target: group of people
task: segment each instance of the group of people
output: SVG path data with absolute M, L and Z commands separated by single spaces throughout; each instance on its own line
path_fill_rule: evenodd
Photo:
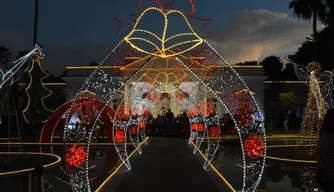
M 168 109 L 166 113 L 166 111 L 164 107 L 162 107 L 161 111 L 160 111 L 158 116 L 157 119 L 159 123 L 159 129 L 165 136 L 165 133 L 169 131 L 173 131 L 175 123 L 174 120 L 174 113 L 170 110 L 172 109 Z

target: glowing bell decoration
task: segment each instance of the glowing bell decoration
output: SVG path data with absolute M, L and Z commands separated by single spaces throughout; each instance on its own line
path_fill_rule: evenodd
M 179 10 L 164 10 L 157 7 L 149 7 L 143 11 L 137 19 L 131 32 L 125 37 L 125 41 L 137 50 L 143 53 L 154 56 L 160 58 L 165 58 L 174 57 L 178 55 L 182 54 L 191 50 L 203 43 L 203 39 L 198 35 L 196 33 L 189 22 L 183 12 Z M 141 22 L 149 21 L 151 17 L 156 17 L 156 13 L 161 14 L 163 19 L 161 27 L 163 27 L 162 34 L 156 34 L 146 29 L 141 29 L 142 26 L 146 26 Z M 166 36 L 171 33 L 166 31 L 170 28 L 169 23 L 169 18 L 172 13 L 173 17 L 177 16 L 179 21 L 184 21 L 189 30 L 183 33 L 179 33 L 172 36 Z M 146 48 L 141 46 L 143 43 L 152 45 Z M 188 41 L 178 41 L 174 39 L 184 39 L 185 36 Z M 174 44 L 170 42 L 179 42 Z M 153 48 L 155 51 L 151 52 Z

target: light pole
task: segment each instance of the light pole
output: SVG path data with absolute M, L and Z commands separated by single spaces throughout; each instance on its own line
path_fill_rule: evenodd
M 39 1 L 37 0 L 35 0 L 35 6 L 34 21 L 34 26 L 33 41 L 33 47 L 37 44 L 37 40 L 38 28 L 38 9 Z

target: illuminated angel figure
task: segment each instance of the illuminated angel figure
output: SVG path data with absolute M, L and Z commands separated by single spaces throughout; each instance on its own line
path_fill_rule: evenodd
M 307 65 L 306 68 L 298 64 L 293 62 L 287 57 L 285 59 L 285 63 L 292 63 L 296 74 L 301 81 L 305 81 L 309 88 L 308 97 L 306 107 L 302 119 L 301 127 L 298 141 L 297 142 L 297 146 L 302 145 L 315 145 L 319 137 L 320 129 L 326 112 L 329 108 L 333 108 L 333 93 L 334 89 L 332 76 L 332 72 L 326 71 L 320 73 L 321 69 L 320 64 L 315 62 L 312 62 Z M 306 149 L 311 156 L 315 151 L 315 147 L 310 146 Z

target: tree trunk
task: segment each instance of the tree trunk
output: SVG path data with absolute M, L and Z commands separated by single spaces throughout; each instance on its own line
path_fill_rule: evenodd
M 315 62 L 319 62 L 319 56 L 318 51 L 319 51 L 318 47 L 319 41 L 318 37 L 317 24 L 317 12 L 318 11 L 314 10 L 313 15 L 313 30 L 314 46 L 314 54 L 313 59 Z

